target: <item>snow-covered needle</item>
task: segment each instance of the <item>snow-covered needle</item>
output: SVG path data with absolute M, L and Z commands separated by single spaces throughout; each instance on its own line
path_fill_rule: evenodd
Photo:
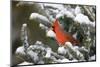
M 35 21 L 43 24 L 48 27 L 51 27 L 51 24 L 48 18 L 47 17 L 42 15 L 38 13 L 31 13 L 30 17 L 28 18 L 31 20 L 35 20 Z

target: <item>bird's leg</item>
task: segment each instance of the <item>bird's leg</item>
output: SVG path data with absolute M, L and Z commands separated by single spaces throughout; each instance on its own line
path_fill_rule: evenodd
M 81 51 L 79 51 L 73 47 L 71 43 L 70 42 L 66 42 L 65 44 L 67 49 L 68 49 L 71 54 L 72 52 L 73 57 L 74 57 L 79 60 L 82 61 L 84 61 L 84 57 L 82 53 L 79 52 Z

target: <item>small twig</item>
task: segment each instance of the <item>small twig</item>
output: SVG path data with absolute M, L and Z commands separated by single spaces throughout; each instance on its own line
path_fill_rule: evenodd
M 27 30 L 26 27 L 27 29 L 27 24 L 23 24 L 22 26 L 21 33 L 21 39 L 26 53 L 28 46 L 29 48 L 28 38 L 27 34 Z
M 84 13 L 88 13 L 87 14 L 93 22 L 94 20 L 95 22 L 95 14 L 93 13 L 92 12 L 89 8 L 90 7 L 84 6 L 83 5 L 83 9 L 87 12 Z
M 52 51 L 52 53 L 51 54 L 57 58 L 61 59 L 65 59 L 65 57 L 57 54 L 58 53 L 56 53 Z

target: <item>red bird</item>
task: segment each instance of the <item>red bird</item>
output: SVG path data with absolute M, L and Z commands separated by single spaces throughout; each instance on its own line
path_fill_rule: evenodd
M 80 44 L 79 43 L 79 41 L 74 38 L 68 33 L 64 31 L 62 27 L 61 27 L 59 22 L 57 18 L 54 22 L 52 27 L 54 32 L 55 32 L 56 35 L 56 39 L 60 47 L 61 46 L 65 46 L 65 42 L 70 42 L 74 45 Z

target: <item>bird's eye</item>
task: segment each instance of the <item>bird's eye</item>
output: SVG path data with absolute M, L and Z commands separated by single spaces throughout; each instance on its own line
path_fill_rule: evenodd
M 54 29 L 54 26 L 51 27 Z
M 55 28 L 56 27 L 52 26 L 52 29 L 55 33 Z

